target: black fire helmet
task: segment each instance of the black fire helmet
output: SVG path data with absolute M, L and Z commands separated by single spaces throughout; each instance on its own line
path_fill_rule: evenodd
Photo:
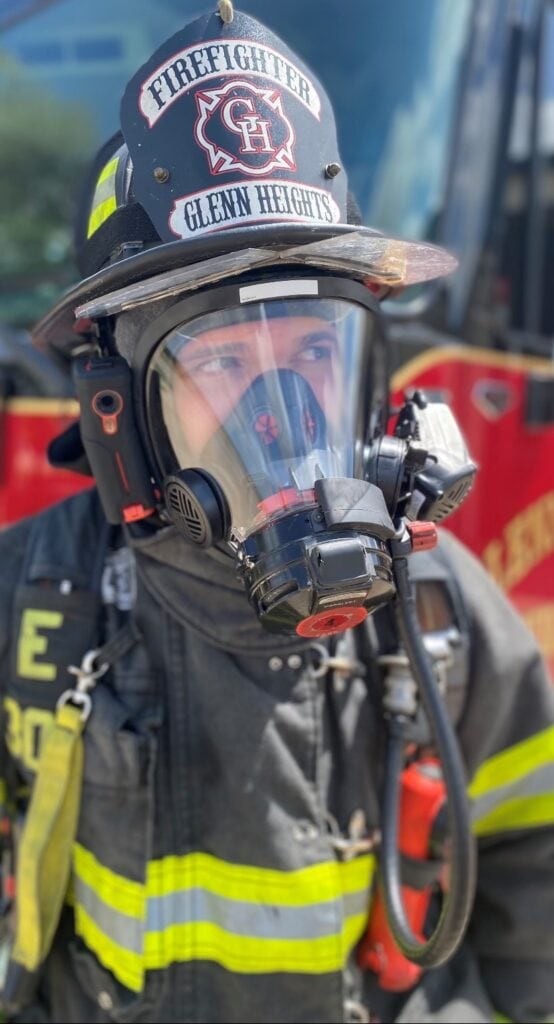
M 373 229 L 355 225 L 337 143 L 334 114 L 325 91 L 310 69 L 269 28 L 237 11 L 230 23 L 215 12 L 198 18 L 161 45 L 128 83 L 121 104 L 121 130 L 103 147 L 94 162 L 86 187 L 77 230 L 77 262 L 84 279 L 67 293 L 34 330 L 35 343 L 67 359 L 80 342 L 79 325 L 169 292 L 181 293 L 258 268 L 298 265 L 335 271 L 367 283 L 373 289 L 395 290 L 452 272 L 456 260 L 437 246 L 386 237 Z

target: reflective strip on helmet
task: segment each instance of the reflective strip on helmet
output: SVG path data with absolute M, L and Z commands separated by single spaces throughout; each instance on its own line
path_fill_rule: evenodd
M 100 174 L 97 182 L 91 206 L 91 211 L 88 224 L 87 238 L 90 238 L 117 208 L 116 191 L 116 175 L 119 163 L 119 156 L 115 156 L 105 165 Z
M 142 986 L 144 969 L 161 969 L 174 962 L 205 958 L 238 973 L 259 973 L 281 971 L 318 974 L 341 969 L 363 931 L 367 918 L 375 859 L 368 855 L 346 863 L 330 862 L 288 872 L 230 864 L 199 853 L 151 862 L 148 866 L 146 887 L 131 881 L 102 866 L 91 853 L 75 845 L 75 929 L 98 958 L 123 984 L 137 992 Z
M 472 805 L 473 831 L 479 836 L 499 832 L 554 824 L 554 727 L 551 727 L 491 757 L 479 768 L 468 790 Z

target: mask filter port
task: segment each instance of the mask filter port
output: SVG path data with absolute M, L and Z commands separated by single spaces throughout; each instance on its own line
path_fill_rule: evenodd
M 228 507 L 224 494 L 216 482 L 208 473 L 194 469 L 186 469 L 166 477 L 163 486 L 165 503 L 170 519 L 187 541 L 196 546 L 206 548 L 224 540 L 228 532 L 230 519 Z

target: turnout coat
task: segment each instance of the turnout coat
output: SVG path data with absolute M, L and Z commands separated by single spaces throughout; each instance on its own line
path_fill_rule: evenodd
M 57 699 L 75 681 L 67 666 L 80 664 L 85 652 L 109 644 L 110 666 L 91 692 L 92 712 L 84 730 L 84 779 L 66 903 L 53 943 L 18 1021 L 333 1022 L 353 1020 L 488 1021 L 495 1011 L 517 1021 L 540 1021 L 554 1011 L 554 736 L 552 691 L 533 638 L 475 559 L 444 531 L 436 551 L 411 557 L 421 623 L 431 646 L 447 652 L 437 664 L 463 753 L 479 855 L 477 898 L 469 930 L 461 950 L 446 967 L 428 973 L 412 992 L 390 997 L 356 967 L 355 949 L 366 927 L 374 893 L 384 735 L 378 655 L 396 645 L 384 615 L 339 640 L 342 671 L 326 666 L 327 649 L 264 634 L 231 570 L 211 556 L 190 550 L 169 527 L 157 534 L 128 534 L 106 526 L 95 490 L 81 494 L 1 533 L 0 618 L 7 800 L 21 824 Z M 420 742 L 427 743 L 425 721 L 419 716 Z

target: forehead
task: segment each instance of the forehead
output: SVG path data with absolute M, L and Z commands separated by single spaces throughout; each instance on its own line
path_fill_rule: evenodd
M 288 317 L 250 319 L 238 322 L 219 325 L 203 325 L 200 321 L 197 326 L 193 324 L 176 333 L 191 344 L 195 342 L 205 346 L 215 342 L 219 345 L 232 344 L 238 341 L 258 344 L 265 341 L 277 342 L 296 341 L 317 332 L 335 334 L 335 327 L 322 317 L 310 316 L 292 316 Z

